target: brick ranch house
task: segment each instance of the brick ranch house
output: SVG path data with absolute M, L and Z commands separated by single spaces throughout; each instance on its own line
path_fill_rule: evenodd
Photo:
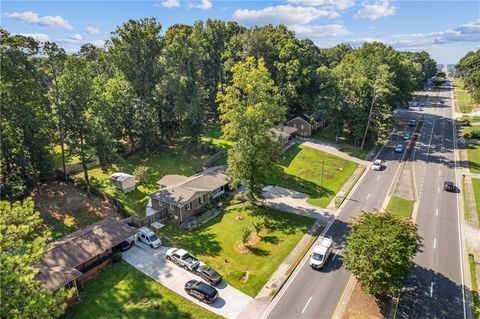
M 114 247 L 126 239 L 136 234 L 138 230 L 123 223 L 110 218 L 106 218 L 89 226 L 68 235 L 55 242 L 51 248 L 47 251 L 38 267 L 37 279 L 43 282 L 47 289 L 55 291 L 63 287 L 69 288 L 76 287 L 78 283 L 83 283 L 93 278 L 111 262 Z M 76 294 L 71 300 L 67 300 L 69 304 L 73 303 L 78 297 L 78 290 Z
M 297 134 L 305 137 L 309 137 L 315 132 L 319 129 L 325 126 L 325 122 L 323 119 L 317 118 L 313 116 L 309 116 L 305 114 L 294 115 L 290 120 L 287 121 L 287 125 L 297 129 Z
M 189 177 L 178 175 L 166 175 L 156 183 L 163 187 L 163 188 L 156 192 L 149 195 L 152 208 L 157 211 L 164 211 L 177 222 L 181 223 L 194 215 L 201 212 L 205 205 L 209 204 L 228 190 L 228 185 L 231 180 L 224 172 L 223 167 L 213 167 Z

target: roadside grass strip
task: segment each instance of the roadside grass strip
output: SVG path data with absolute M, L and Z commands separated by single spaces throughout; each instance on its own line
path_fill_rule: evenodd
M 414 203 L 414 202 L 415 201 L 406 199 L 396 196 L 392 196 L 390 199 L 389 203 L 386 210 L 399 218 L 404 219 L 409 219 L 411 215 L 413 209 Z
M 477 220 L 480 224 L 480 179 L 476 178 L 472 178 L 472 184 L 474 192 L 475 202 L 476 209 L 477 215 Z
M 480 295 L 479 295 L 477 279 L 476 274 L 475 263 L 474 256 L 470 254 L 468 255 L 469 261 L 470 275 L 471 279 L 472 289 L 472 302 L 473 312 L 474 318 L 480 318 Z

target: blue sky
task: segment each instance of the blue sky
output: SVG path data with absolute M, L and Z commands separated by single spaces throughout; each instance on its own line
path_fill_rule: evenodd
M 74 52 L 84 43 L 89 42 L 100 46 L 118 26 L 129 19 L 156 17 L 165 30 L 174 23 L 192 24 L 196 20 L 204 20 L 208 18 L 236 21 L 244 26 L 263 25 L 269 23 L 284 24 L 301 38 L 311 38 L 319 47 L 328 47 L 344 42 L 357 46 L 366 41 L 378 40 L 392 45 L 398 49 L 415 51 L 426 50 L 440 63 L 455 63 L 468 51 L 480 49 L 480 1 L 415 1 L 367 0 L 362 1 L 348 0 L 303 0 L 257 1 L 173 0 L 160 0 L 158 1 L 1 1 L 1 26 L 11 33 L 29 34 L 41 41 L 49 40 L 57 42 L 69 52 Z

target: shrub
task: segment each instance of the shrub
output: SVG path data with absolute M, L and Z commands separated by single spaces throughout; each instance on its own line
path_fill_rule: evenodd
M 136 168 L 135 169 L 133 173 L 134 176 L 138 183 L 144 183 L 148 181 L 149 175 L 148 170 L 149 172 L 149 167 L 141 165 Z
M 115 252 L 112 256 L 112 262 L 119 262 L 121 261 L 123 256 L 122 253 L 123 252 L 117 251 L 119 252 Z
M 248 227 L 246 227 L 242 229 L 241 237 L 242 243 L 245 246 L 248 242 L 249 239 L 252 232 L 250 228 Z
M 258 235 L 263 228 L 263 224 L 260 222 L 253 222 L 253 224 L 252 225 L 255 230 L 256 235 Z

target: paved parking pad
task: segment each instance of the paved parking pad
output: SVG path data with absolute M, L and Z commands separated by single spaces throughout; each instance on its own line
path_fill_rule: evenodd
M 226 318 L 235 319 L 242 310 L 252 299 L 251 297 L 234 288 L 223 281 L 215 287 L 219 292 L 219 296 L 215 302 L 209 305 L 201 302 L 187 294 L 184 289 L 185 283 L 192 279 L 203 281 L 200 277 L 191 272 L 179 267 L 172 262 L 166 260 L 166 251 L 171 247 L 161 247 L 153 249 L 141 243 L 137 243 L 137 245 L 128 250 L 123 253 L 123 259 L 128 263 L 171 290 L 197 304 L 209 310 Z

